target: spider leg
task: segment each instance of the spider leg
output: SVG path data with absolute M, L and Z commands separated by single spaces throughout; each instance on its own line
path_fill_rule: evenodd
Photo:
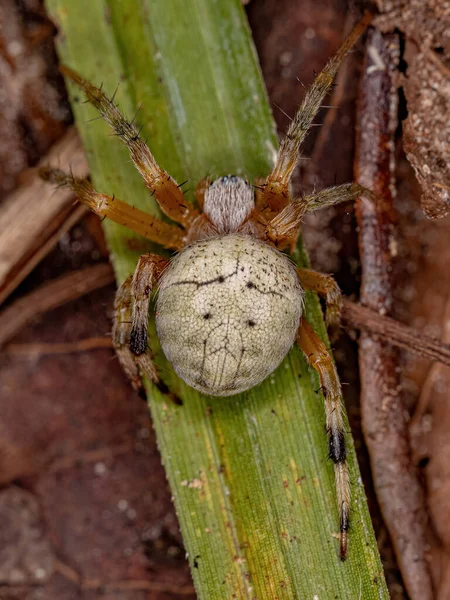
M 168 261 L 157 255 L 150 254 L 141 256 L 134 275 L 127 278 L 116 292 L 114 308 L 114 321 L 112 333 L 113 344 L 120 363 L 135 390 L 140 392 L 143 390 L 141 373 L 149 378 L 160 391 L 176 403 L 180 404 L 179 400 L 160 379 L 150 350 L 147 344 L 147 329 L 149 298 L 151 291 L 168 262 Z M 144 346 L 136 347 L 136 329 L 141 330 L 138 336 Z
M 308 90 L 302 103 L 290 124 L 286 135 L 281 144 L 279 153 L 273 170 L 267 179 L 264 194 L 264 203 L 275 211 L 280 210 L 289 202 L 289 183 L 293 172 L 299 160 L 299 148 L 306 136 L 313 120 L 320 108 L 324 97 L 332 85 L 334 77 L 347 53 L 351 49 L 370 22 L 371 17 L 367 12 L 362 20 L 356 26 L 343 43 L 335 55 L 327 64 Z
M 127 376 L 131 382 L 134 389 L 141 391 L 142 387 L 142 383 L 139 366 L 153 380 L 157 379 L 157 374 L 150 355 L 146 353 L 140 364 L 130 350 L 131 324 L 132 305 L 131 286 L 132 276 L 129 276 L 122 284 L 116 292 L 114 307 L 114 321 L 112 333 L 113 344 L 120 363 Z
M 209 178 L 205 178 L 200 180 L 197 185 L 195 191 L 195 195 L 198 207 L 203 211 L 204 200 L 205 194 L 212 182 Z
M 155 159 L 146 144 L 140 137 L 139 132 L 133 124 L 127 121 L 113 101 L 106 96 L 103 91 L 85 80 L 76 72 L 65 66 L 60 66 L 61 72 L 79 86 L 84 92 L 89 102 L 95 106 L 107 123 L 111 126 L 115 133 L 129 149 L 130 155 L 135 166 L 143 178 L 147 186 L 155 196 L 163 212 L 172 219 L 187 228 L 198 215 L 197 211 L 186 202 L 181 190 L 171 176 L 157 164 Z
M 308 269 L 302 268 L 298 268 L 297 273 L 300 283 L 303 288 L 317 293 L 324 297 L 326 305 L 326 321 L 327 327 L 339 328 L 341 319 L 342 301 L 342 296 L 339 287 L 333 277 Z
M 62 171 L 45 167 L 39 170 L 42 178 L 54 184 L 71 188 L 75 193 L 79 201 L 87 206 L 94 212 L 100 216 L 107 217 L 115 222 L 125 226 L 148 239 L 159 244 L 164 247 L 179 250 L 184 246 L 184 232 L 180 227 L 166 223 L 116 198 L 97 192 L 87 179 L 79 179 Z
M 304 317 L 302 319 L 297 334 L 296 342 L 304 353 L 310 365 L 318 372 L 324 397 L 327 430 L 329 438 L 329 457 L 333 459 L 340 519 L 340 554 L 341 560 L 345 560 L 347 551 L 350 503 L 350 484 L 348 467 L 346 459 L 347 454 L 346 449 L 344 427 L 342 412 L 342 393 L 335 366 L 325 345 Z
M 295 199 L 286 206 L 271 220 L 266 229 L 266 236 L 278 246 L 283 246 L 288 245 L 297 238 L 299 231 L 302 218 L 305 213 L 329 206 L 339 203 L 351 201 L 360 196 L 365 196 L 371 200 L 374 200 L 374 196 L 371 191 L 355 183 L 349 183 L 328 188 L 319 192 Z
M 156 254 L 145 254 L 140 257 L 131 282 L 131 294 L 133 299 L 132 320 L 130 339 L 130 351 L 137 357 L 145 355 L 147 351 L 147 334 L 148 316 L 151 292 L 154 290 L 160 276 L 168 264 L 168 260 Z

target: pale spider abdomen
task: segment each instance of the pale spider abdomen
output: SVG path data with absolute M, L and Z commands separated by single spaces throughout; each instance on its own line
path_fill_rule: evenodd
M 272 247 L 249 236 L 232 234 L 196 242 L 177 255 L 160 280 L 156 314 L 157 331 L 164 353 L 179 376 L 190 385 L 203 393 L 216 396 L 227 396 L 247 390 L 263 381 L 281 362 L 294 342 L 301 316 L 303 291 L 299 283 L 295 268 L 287 257 Z

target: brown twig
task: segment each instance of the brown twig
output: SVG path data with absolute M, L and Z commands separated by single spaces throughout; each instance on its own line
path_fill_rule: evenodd
M 97 448 L 93 450 L 82 452 L 81 453 L 77 452 L 75 456 L 70 454 L 61 458 L 54 460 L 49 466 L 49 472 L 53 473 L 72 469 L 78 466 L 102 462 L 107 462 L 117 457 L 122 456 L 135 451 L 135 442 L 131 440 L 122 444 L 118 445 Z
M 154 582 L 146 580 L 132 580 L 107 582 L 95 579 L 83 579 L 80 574 L 71 567 L 56 559 L 54 566 L 57 572 L 65 578 L 81 588 L 82 590 L 91 591 L 106 591 L 113 593 L 123 591 L 139 591 L 156 592 L 170 594 L 175 594 L 181 596 L 193 596 L 195 592 L 192 584 L 182 585 L 177 585 L 169 583 L 159 582 Z
M 442 365 L 438 363 L 434 363 L 429 370 L 427 377 L 422 387 L 420 396 L 410 423 L 410 430 L 412 430 L 419 422 L 421 418 L 425 413 L 429 405 L 432 398 L 435 384 L 441 375 L 442 371 Z M 442 331 L 443 329 L 442 342 L 449 344 L 450 342 L 450 333 L 449 329 L 446 325 L 450 320 L 450 296 L 448 296 L 446 304 L 444 314 Z
M 84 352 L 96 349 L 107 348 L 113 348 L 112 337 L 98 337 L 94 338 L 90 338 L 64 343 L 14 343 L 8 344 L 3 351 L 10 355 L 29 357 L 33 358 L 38 356 L 64 354 Z
M 405 412 L 399 393 L 400 387 L 397 351 L 388 343 L 363 332 L 359 344 L 362 422 L 372 467 L 373 480 L 383 516 L 391 537 L 405 585 L 412 600 L 433 600 L 431 579 L 425 557 L 425 536 L 427 521 L 423 494 L 411 456 Z M 357 140 L 356 176 L 358 183 L 372 190 L 379 199 L 376 203 L 370 198 L 360 198 L 357 204 L 357 213 L 362 271 L 361 302 L 375 311 L 385 313 L 390 311 L 392 304 L 392 290 L 390 274 L 395 253 L 395 214 L 393 209 L 394 169 L 394 135 L 397 123 L 397 91 L 395 87 L 395 72 L 399 56 L 397 35 L 383 35 L 371 29 L 368 39 L 358 107 L 359 126 Z
M 54 189 L 42 180 L 34 170 L 21 187 L 9 196 L 1 206 L 0 215 L 0 305 L 7 297 L 57 243 L 61 236 L 71 228 L 88 210 L 84 207 L 73 207 L 74 195 L 69 189 Z M 77 175 L 86 176 L 88 171 L 80 141 L 74 129 L 70 129 L 58 143 L 53 146 L 50 152 L 40 164 L 55 163 L 66 169 L 73 169 Z
M 371 338 L 378 337 L 394 346 L 407 350 L 417 355 L 437 361 L 442 364 L 450 366 L 450 345 L 442 343 L 426 335 L 414 328 L 403 324 L 393 318 L 381 315 L 374 310 L 365 306 L 344 299 L 343 304 L 342 320 L 349 326 L 367 332 Z
M 13 303 L 0 313 L 0 348 L 17 333 L 32 319 L 47 311 L 62 305 L 113 282 L 114 277 L 111 265 L 102 263 L 69 274 L 44 284 L 36 290 Z

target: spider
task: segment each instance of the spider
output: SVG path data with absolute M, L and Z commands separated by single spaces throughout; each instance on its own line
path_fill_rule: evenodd
M 292 248 L 298 237 L 302 216 L 308 211 L 354 199 L 366 190 L 353 182 L 297 198 L 290 197 L 290 179 L 299 159 L 299 149 L 342 61 L 369 23 L 371 17 L 367 14 L 345 40 L 339 50 L 313 82 L 289 127 L 271 173 L 263 183 L 255 188 L 243 179 L 229 175 L 213 181 L 203 180 L 196 187 L 197 209 L 185 201 L 180 186 L 159 166 L 134 125 L 126 120 L 117 107 L 103 92 L 67 67 L 61 67 L 62 72 L 79 86 L 129 150 L 133 162 L 164 213 L 173 223 L 162 221 L 115 198 L 96 191 L 88 181 L 48 167 L 41 170 L 42 177 L 52 183 L 70 187 L 81 201 L 98 214 L 128 227 L 146 238 L 178 253 L 170 261 L 157 254 L 145 254 L 140 257 L 133 276 L 127 278 L 116 292 L 113 341 L 120 363 L 136 389 L 141 388 L 141 374 L 147 376 L 165 393 L 169 392 L 159 376 L 146 338 L 151 293 L 157 289 L 156 312 L 157 332 L 163 351 L 176 372 L 187 384 L 207 395 L 226 396 L 237 394 L 256 386 L 278 367 L 294 343 L 298 344 L 309 363 L 318 373 L 323 391 L 330 456 L 334 464 L 340 523 L 340 556 L 343 561 L 347 554 L 350 501 L 350 490 L 342 409 L 342 393 L 336 370 L 327 348 L 303 314 L 303 290 L 312 290 L 322 295 L 326 303 L 327 326 L 339 325 L 341 302 L 340 290 L 332 278 L 304 268 L 297 268 L 283 251 Z

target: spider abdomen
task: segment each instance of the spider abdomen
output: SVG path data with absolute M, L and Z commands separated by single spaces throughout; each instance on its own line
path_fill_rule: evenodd
M 270 246 L 249 236 L 231 234 L 200 241 L 189 246 L 176 256 L 160 280 L 156 314 L 157 331 L 164 353 L 179 376 L 191 386 L 206 394 L 217 396 L 226 396 L 242 392 L 260 383 L 280 364 L 294 342 L 302 311 L 303 291 L 299 283 L 294 266 L 286 256 Z

